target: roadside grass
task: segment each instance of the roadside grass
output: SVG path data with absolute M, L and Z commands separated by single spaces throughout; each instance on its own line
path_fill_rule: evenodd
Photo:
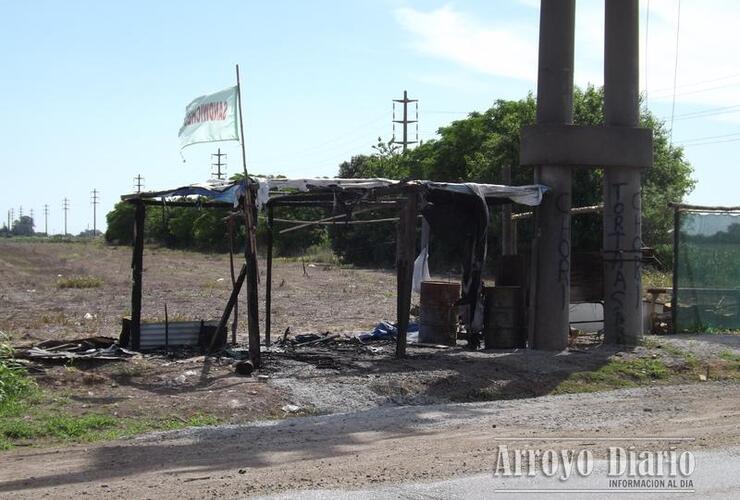
M 73 276 L 65 278 L 58 278 L 56 284 L 59 289 L 76 289 L 95 288 L 99 287 L 103 284 L 103 280 L 101 278 L 93 276 Z
M 588 371 L 572 373 L 557 386 L 551 393 L 555 394 L 594 392 L 609 390 L 635 387 L 669 379 L 673 372 L 662 360 L 649 358 L 635 358 L 630 360 L 612 359 L 606 364 L 593 371 Z
M 6 450 L 18 446 L 28 446 L 51 445 L 63 443 L 85 443 L 123 438 L 152 431 L 161 431 L 203 426 L 214 425 L 220 422 L 216 417 L 200 414 L 185 418 L 174 416 L 143 419 L 96 413 L 74 415 L 59 409 L 51 409 L 38 405 L 42 400 L 17 405 L 9 411 L 0 413 L 0 450 Z
M 147 418 L 143 419 L 99 413 L 73 414 L 64 409 L 69 399 L 62 394 L 55 396 L 42 392 L 23 367 L 12 358 L 12 350 L 8 343 L 9 337 L 0 331 L 0 450 L 6 450 L 18 445 L 29 446 L 52 444 L 67 442 L 89 442 L 126 437 L 150 431 L 171 430 L 183 428 L 218 424 L 219 420 L 215 417 L 202 414 L 197 414 L 187 418 L 172 415 L 159 418 Z

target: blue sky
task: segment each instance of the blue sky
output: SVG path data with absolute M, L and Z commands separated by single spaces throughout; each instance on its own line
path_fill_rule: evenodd
M 420 101 L 420 137 L 432 139 L 437 128 L 474 110 L 486 110 L 497 98 L 518 98 L 535 89 L 537 50 L 538 2 L 533 0 L 465 1 L 402 1 L 398 0 L 178 2 L 0 1 L 1 76 L 0 81 L 0 146 L 3 168 L 0 210 L 34 210 L 38 229 L 43 230 L 43 204 L 50 206 L 49 231 L 60 232 L 63 226 L 62 198 L 70 198 L 69 231 L 75 233 L 92 226 L 91 190 L 101 191 L 98 225 L 121 194 L 131 192 L 135 174 L 144 176 L 146 189 L 159 189 L 208 179 L 211 157 L 218 146 L 228 154 L 228 173 L 242 169 L 236 143 L 193 145 L 180 153 L 177 134 L 188 101 L 234 84 L 234 63 L 242 69 L 248 165 L 250 172 L 304 177 L 335 174 L 339 163 L 352 155 L 367 152 L 377 137 L 391 138 L 391 99 L 400 97 L 404 89 Z M 686 145 L 686 155 L 695 167 L 699 185 L 688 201 L 703 204 L 737 204 L 737 159 L 740 148 L 740 38 L 737 34 L 740 2 L 683 0 L 681 8 L 677 86 L 673 140 Z M 651 110 L 670 121 L 676 45 L 677 0 L 652 0 L 641 79 Z M 602 83 L 603 0 L 578 0 L 576 83 Z M 647 2 L 643 0 L 641 45 L 644 57 Z

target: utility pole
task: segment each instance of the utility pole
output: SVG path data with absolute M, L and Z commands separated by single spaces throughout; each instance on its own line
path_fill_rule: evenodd
M 224 179 L 226 174 L 225 169 L 226 164 L 221 162 L 222 157 L 226 160 L 227 154 L 221 152 L 219 147 L 216 154 L 213 154 L 210 156 L 218 158 L 216 162 L 211 165 L 217 168 L 217 172 L 211 172 L 211 176 L 215 176 L 216 179 L 220 180 Z M 222 167 L 224 167 L 224 169 L 222 172 Z
M 402 151 L 405 152 L 409 144 L 414 144 L 418 142 L 418 99 L 409 99 L 406 90 L 404 90 L 403 99 L 393 99 L 393 136 L 392 143 L 402 145 Z M 416 124 L 416 140 L 412 141 L 408 141 L 408 125 L 412 123 Z M 395 138 L 395 123 L 403 124 L 403 137 L 402 141 L 397 141 Z M 400 120 L 396 120 L 395 103 L 403 103 L 403 118 Z M 408 103 L 415 103 L 415 120 L 410 120 L 408 116 Z
M 65 197 L 63 201 L 64 221 L 64 234 L 66 237 L 68 233 L 67 230 L 67 220 L 69 208 L 69 200 Z
M 48 221 L 49 209 L 48 204 L 44 204 L 44 222 L 45 234 L 48 238 Z
M 99 192 L 95 189 L 90 193 L 92 194 L 91 203 L 93 206 L 93 238 L 97 236 L 96 216 L 96 212 L 97 204 L 99 204 L 99 195 L 98 197 Z
M 11 228 L 11 216 L 12 210 L 8 210 L 7 217 L 8 217 L 8 221 L 7 228 L 9 232 Z
M 140 174 L 133 178 L 135 182 L 134 187 L 136 190 L 136 194 L 141 193 L 144 179 Z

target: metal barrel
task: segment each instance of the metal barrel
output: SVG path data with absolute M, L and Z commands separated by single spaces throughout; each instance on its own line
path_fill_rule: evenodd
M 486 349 L 508 349 L 525 347 L 526 335 L 524 324 L 522 293 L 521 287 L 515 286 L 495 286 L 485 288 L 484 329 L 484 344 Z
M 420 310 L 419 341 L 423 343 L 430 343 L 456 346 L 457 308 L 454 304 L 460 299 L 460 283 L 433 281 L 425 281 L 421 283 L 420 298 Z

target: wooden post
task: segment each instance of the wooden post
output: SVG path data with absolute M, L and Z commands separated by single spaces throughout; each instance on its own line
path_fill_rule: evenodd
M 240 135 L 240 142 L 244 175 L 245 190 L 244 203 L 243 207 L 245 216 L 246 233 L 245 256 L 247 276 L 247 304 L 249 351 L 250 360 L 255 368 L 259 368 L 261 363 L 258 304 L 258 285 L 256 249 L 256 208 L 246 165 L 245 142 L 243 126 L 243 112 L 239 66 L 236 64 L 237 95 L 238 103 Z
M 245 246 L 247 301 L 248 330 L 249 346 L 249 357 L 255 368 L 259 368 L 261 364 L 260 331 L 258 308 L 258 274 L 256 251 L 254 236 L 256 228 L 253 226 L 247 229 L 247 240 Z M 252 195 L 245 198 L 245 212 L 251 215 L 246 220 L 247 226 L 256 220 L 256 206 L 251 203 Z M 247 191 L 251 193 L 251 188 L 248 184 Z M 252 235 L 251 242 L 249 236 Z
M 516 244 L 514 226 L 512 219 L 512 210 L 511 203 L 507 203 L 502 206 L 502 235 L 501 239 L 502 249 L 502 255 L 516 255 Z M 507 165 L 502 168 L 502 178 L 504 185 L 511 185 L 511 167 Z
M 267 224 L 267 251 L 265 305 L 265 342 L 266 346 L 270 346 L 271 326 L 271 300 L 272 278 L 273 244 L 273 207 L 268 205 Z
M 247 274 L 247 265 L 244 264 L 233 286 L 231 294 L 218 325 L 217 331 L 211 341 L 208 351 L 210 353 L 213 349 L 216 337 L 227 336 L 226 325 L 233 309 L 237 302 L 238 296 Z
M 132 277 L 131 314 L 131 329 L 130 348 L 137 351 L 140 347 L 141 321 L 142 297 L 143 259 L 144 233 L 144 226 L 146 209 L 144 204 L 139 200 L 135 200 L 135 213 L 133 233 L 134 242 L 132 262 Z
M 230 249 L 229 253 L 230 265 L 230 273 L 233 290 L 236 286 L 236 277 L 234 267 L 234 250 L 235 246 L 234 237 L 235 216 L 231 215 L 228 220 L 229 237 Z M 232 344 L 237 345 L 238 321 L 238 294 L 234 304 L 234 318 L 232 324 Z
M 671 333 L 678 333 L 676 322 L 677 318 L 678 300 L 678 269 L 679 249 L 680 239 L 679 235 L 680 231 L 680 207 L 676 205 L 674 208 L 674 221 L 673 244 L 672 286 L 671 303 Z
M 417 192 L 411 192 L 402 208 L 398 225 L 396 258 L 397 280 L 397 334 L 396 357 L 401 358 L 405 357 L 407 332 L 410 312 L 413 274 L 414 256 L 415 251 L 417 214 L 418 209 Z

